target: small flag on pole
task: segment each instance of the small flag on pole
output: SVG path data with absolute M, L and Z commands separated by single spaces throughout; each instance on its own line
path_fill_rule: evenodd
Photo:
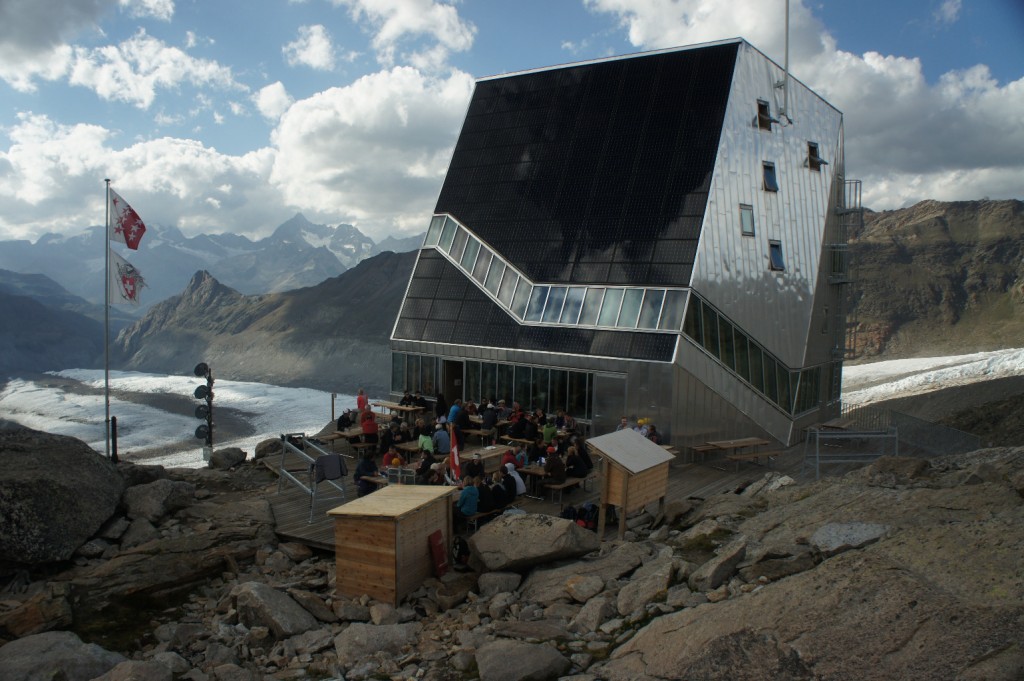
M 140 306 L 140 290 L 147 285 L 138 269 L 122 258 L 114 251 L 110 249 L 109 254 L 111 265 L 108 283 L 109 300 L 111 304 L 129 304 L 135 306 Z
M 111 204 L 110 209 L 110 223 L 108 227 L 108 240 L 125 244 L 129 249 L 137 250 L 140 241 L 146 230 L 144 223 L 136 212 L 127 202 L 111 189 L 109 192 Z

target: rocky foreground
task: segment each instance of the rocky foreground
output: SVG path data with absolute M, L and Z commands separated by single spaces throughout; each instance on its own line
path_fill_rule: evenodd
M 1024 448 L 992 449 L 930 461 L 887 457 L 851 474 L 803 486 L 772 473 L 731 494 L 671 502 L 664 517 L 632 516 L 625 542 L 605 542 L 569 521 L 534 514 L 504 515 L 472 535 L 473 569 L 430 580 L 397 608 L 370 600 L 334 597 L 334 556 L 315 554 L 303 545 L 278 543 L 268 500 L 276 482 L 251 460 L 227 470 L 176 470 L 111 464 L 77 440 L 26 430 L 0 428 L 0 552 L 4 589 L 0 596 L 0 679 L 335 679 L 757 679 L 1021 679 L 1024 667 Z M 229 452 L 215 458 L 224 466 L 234 463 Z

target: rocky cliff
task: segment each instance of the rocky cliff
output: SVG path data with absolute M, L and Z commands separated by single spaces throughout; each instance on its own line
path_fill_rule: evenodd
M 854 281 L 850 321 L 856 324 L 857 355 L 861 357 L 895 357 L 951 354 L 1019 346 L 1024 325 L 1024 203 L 1015 200 L 997 201 L 986 200 L 958 202 L 925 201 L 908 208 L 877 213 L 867 211 L 863 230 L 850 236 Z

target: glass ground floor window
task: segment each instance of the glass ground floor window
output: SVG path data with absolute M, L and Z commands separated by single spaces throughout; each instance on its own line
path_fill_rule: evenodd
M 559 368 L 469 360 L 460 360 L 463 364 L 463 391 L 460 397 L 480 403 L 488 399 L 504 399 L 509 406 L 516 401 L 525 409 L 541 408 L 550 414 L 562 409 L 577 419 L 591 420 L 593 408 L 592 395 L 593 373 Z M 391 391 L 395 393 L 419 391 L 428 398 L 435 395 L 444 378 L 442 374 L 444 363 L 453 359 L 410 353 L 393 352 L 392 357 Z

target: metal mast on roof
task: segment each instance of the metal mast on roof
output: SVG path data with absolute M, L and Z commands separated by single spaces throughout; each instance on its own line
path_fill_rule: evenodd
M 777 88 L 782 88 L 784 97 L 782 106 L 780 112 L 780 119 L 784 118 L 786 123 L 793 123 L 788 113 L 788 91 L 789 69 L 789 51 L 790 35 L 789 17 L 790 13 L 789 6 L 789 0 L 786 0 L 785 7 L 785 46 L 784 69 L 784 79 L 775 83 Z

